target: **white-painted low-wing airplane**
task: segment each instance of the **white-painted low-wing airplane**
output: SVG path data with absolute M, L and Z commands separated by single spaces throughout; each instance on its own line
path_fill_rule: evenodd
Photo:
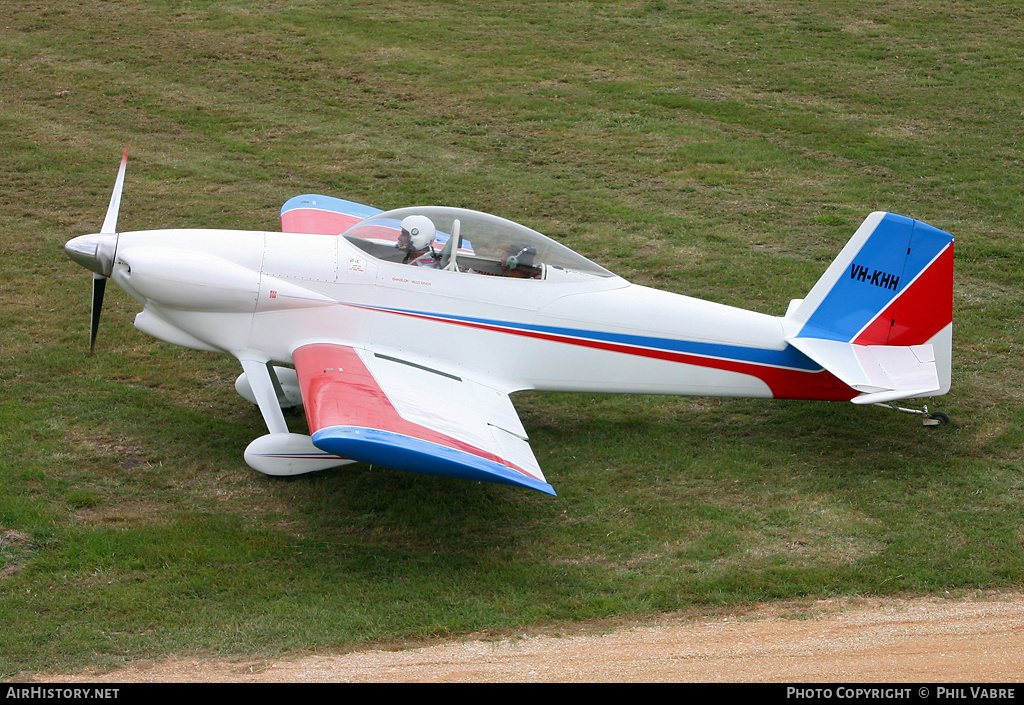
M 135 327 L 174 345 L 235 355 L 244 370 L 235 385 L 241 395 L 258 405 L 270 432 L 249 444 L 244 457 L 251 467 L 274 476 L 304 473 L 357 461 L 408 471 L 525 486 L 554 494 L 535 458 L 509 395 L 522 389 L 854 401 L 863 405 L 946 394 L 951 381 L 953 237 L 924 223 L 889 213 L 871 213 L 805 299 L 793 300 L 784 316 L 771 316 L 631 284 L 558 243 L 522 225 L 482 212 L 446 207 L 411 207 L 386 212 L 326 196 L 297 196 L 283 205 L 282 232 L 181 229 L 118 233 L 116 225 L 127 157 L 126 150 L 101 233 L 76 237 L 65 245 L 69 257 L 95 273 L 91 336 L 94 345 L 105 283 L 109 277 L 143 306 Z M 302 404 L 311 435 L 290 433 L 281 409 Z M 942 413 L 931 415 L 925 423 L 944 421 Z

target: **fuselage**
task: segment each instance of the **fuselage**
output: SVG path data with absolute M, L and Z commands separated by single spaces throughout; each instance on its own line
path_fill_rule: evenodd
M 291 364 L 293 351 L 306 342 L 328 340 L 394 357 L 450 375 L 469 370 L 507 392 L 528 389 L 572 391 L 828 399 L 851 399 L 856 393 L 786 342 L 781 318 L 634 285 L 619 277 L 553 269 L 544 279 L 518 279 L 463 271 L 418 267 L 376 258 L 342 236 L 198 229 L 120 232 L 111 278 L 144 306 L 135 323 L 139 329 L 171 343 L 240 356 L 255 350 L 276 363 Z

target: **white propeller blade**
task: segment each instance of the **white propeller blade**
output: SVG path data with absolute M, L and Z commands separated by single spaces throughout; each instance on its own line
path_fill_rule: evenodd
M 100 232 L 104 234 L 112 233 L 116 233 L 116 228 L 125 174 L 128 154 L 128 146 L 126 146 L 105 218 Z

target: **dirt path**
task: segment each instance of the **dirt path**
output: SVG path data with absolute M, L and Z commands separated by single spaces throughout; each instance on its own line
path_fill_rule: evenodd
M 101 675 L 37 677 L 36 682 L 657 682 L 939 682 L 1018 683 L 1024 680 L 1024 595 L 1003 593 L 975 596 L 969 599 L 841 600 L 767 605 L 742 614 L 695 618 L 669 618 L 603 633 L 560 637 L 536 634 L 498 640 L 466 639 L 419 648 L 361 651 L 277 661 L 178 660 L 136 663 L 125 669 Z

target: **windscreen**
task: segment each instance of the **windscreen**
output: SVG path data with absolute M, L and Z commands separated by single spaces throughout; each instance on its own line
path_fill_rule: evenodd
M 403 208 L 378 214 L 356 223 L 341 235 L 376 257 L 393 261 L 402 260 L 397 245 L 403 219 L 411 215 L 426 216 L 433 223 L 436 235 L 431 247 L 443 259 L 442 268 L 454 255 L 460 271 L 474 271 L 474 266 L 483 270 L 508 261 L 511 256 L 538 268 L 544 267 L 601 277 L 614 276 L 610 272 L 561 244 L 527 227 L 496 216 L 472 210 L 433 206 Z M 450 242 L 454 233 L 458 238 L 458 242 Z

